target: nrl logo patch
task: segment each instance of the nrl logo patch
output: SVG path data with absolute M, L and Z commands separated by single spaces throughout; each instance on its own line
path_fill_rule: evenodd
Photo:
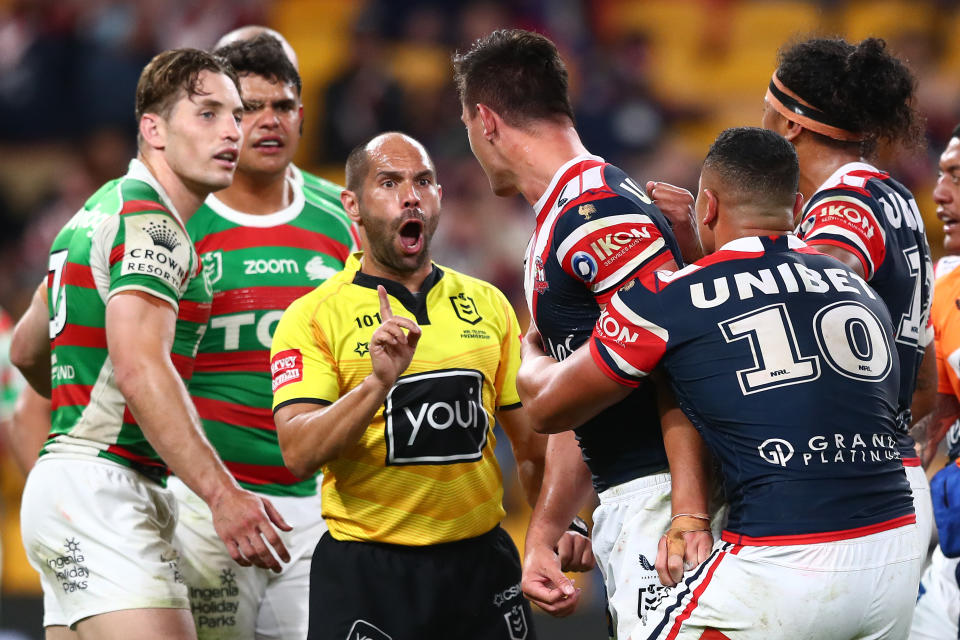
M 390 636 L 375 626 L 363 620 L 356 620 L 348 633 L 346 640 L 392 640 Z
M 203 254 L 201 259 L 205 276 L 210 285 L 215 284 L 222 276 L 223 271 L 222 264 L 222 254 L 219 250 L 214 252 Z
M 592 215 L 596 213 L 596 209 L 594 205 L 590 204 L 579 205 L 578 214 L 588 221 L 590 220 Z
M 468 297 L 462 292 L 455 296 L 451 296 L 450 299 L 457 317 L 463 321 L 473 325 L 478 323 L 483 319 L 479 312 L 472 297 Z
M 528 629 L 522 604 L 513 606 L 510 611 L 504 614 L 504 617 L 507 625 L 511 640 L 526 640 Z

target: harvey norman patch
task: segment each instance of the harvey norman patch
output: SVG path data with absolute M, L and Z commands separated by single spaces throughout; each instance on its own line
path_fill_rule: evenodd
M 192 245 L 186 235 L 172 219 L 165 215 L 147 213 L 122 217 L 124 228 L 124 253 L 122 259 L 121 276 L 132 275 L 150 275 L 161 279 L 178 291 L 182 290 L 188 278 Z
M 303 380 L 303 361 L 300 349 L 288 349 L 275 354 L 271 360 L 272 391 L 275 392 L 282 387 L 291 383 Z

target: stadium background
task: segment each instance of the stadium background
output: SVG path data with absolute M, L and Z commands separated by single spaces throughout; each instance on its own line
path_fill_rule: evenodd
M 659 179 L 695 190 L 700 161 L 717 132 L 728 126 L 759 125 L 764 91 L 782 43 L 812 34 L 841 35 L 855 41 L 871 35 L 884 37 L 893 51 L 908 62 L 918 80 L 918 108 L 927 120 L 927 148 L 885 151 L 879 164 L 912 189 L 923 212 L 935 257 L 941 253 L 942 233 L 931 197 L 938 156 L 960 116 L 960 3 L 946 0 L 793 1 L 727 0 L 533 0 L 458 2 L 435 0 L 0 0 L 0 304 L 17 318 L 46 269 L 46 253 L 54 234 L 100 184 L 123 173 L 134 148 L 133 93 L 141 67 L 159 50 L 181 46 L 208 47 L 223 33 L 242 24 L 265 23 L 284 33 L 298 53 L 304 84 L 305 127 L 296 164 L 342 184 L 344 158 L 353 145 L 374 132 L 398 128 L 421 140 L 434 157 L 443 188 L 445 218 L 433 243 L 435 260 L 493 282 L 509 295 L 525 325 L 526 311 L 522 300 L 521 255 L 533 224 L 528 205 L 520 199 L 496 199 L 470 153 L 451 76 L 449 55 L 494 28 L 516 26 L 541 31 L 556 41 L 569 65 L 579 130 L 588 148 L 640 180 Z M 17 519 L 22 478 L 0 442 L 0 530 L 3 552 L 0 640 L 13 628 L 39 638 L 39 583 L 22 555 Z M 587 594 L 578 616 L 558 623 L 538 615 L 541 638 L 604 638 L 599 575 L 578 577 Z M 509 528 L 520 546 L 527 515 L 509 460 L 509 447 L 503 447 Z

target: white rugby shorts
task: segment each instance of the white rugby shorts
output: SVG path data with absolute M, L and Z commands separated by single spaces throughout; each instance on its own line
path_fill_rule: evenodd
M 614 637 L 625 639 L 637 624 L 645 607 L 644 603 L 659 582 L 654 565 L 660 538 L 669 527 L 671 514 L 671 479 L 669 473 L 660 473 L 635 479 L 610 488 L 599 494 L 600 503 L 593 513 L 592 545 L 597 564 L 603 574 Z
M 215 532 L 209 507 L 178 478 L 172 476 L 167 484 L 179 504 L 179 521 L 174 537 L 174 543 L 181 556 L 180 567 L 188 589 L 199 640 L 302 640 L 307 635 L 310 567 L 314 548 L 327 527 L 322 517 L 320 496 L 300 497 L 282 497 L 266 496 L 293 530 L 279 533 L 292 557 L 290 563 L 282 563 L 283 571 L 278 574 L 264 568 L 239 566 L 231 558 L 224 544 Z
M 179 555 L 171 543 L 176 522 L 176 502 L 169 491 L 135 471 L 107 460 L 80 456 L 68 457 L 49 454 L 39 460 L 27 478 L 21 505 L 21 530 L 28 561 L 40 574 L 44 600 L 44 626 L 61 625 L 72 626 L 86 617 L 121 610 L 151 608 L 189 608 L 189 602 L 178 565 Z
M 922 466 L 904 466 L 905 472 L 912 491 L 918 535 L 918 547 L 925 564 L 934 542 L 934 534 L 935 524 L 930 485 Z
M 919 597 L 917 601 L 910 633 L 909 640 L 934 640 L 953 639 L 958 637 L 958 619 L 960 619 L 960 589 L 957 575 L 960 558 L 945 558 L 939 546 L 933 552 L 930 563 L 922 577 Z
M 921 560 L 916 543 L 916 524 L 848 540 L 813 544 L 781 546 L 742 546 L 718 540 L 709 559 L 690 572 L 677 587 L 659 589 L 644 621 L 632 631 L 632 640 L 701 640 L 768 640 L 779 637 L 794 640 L 901 640 L 907 636 L 917 592 L 917 577 Z

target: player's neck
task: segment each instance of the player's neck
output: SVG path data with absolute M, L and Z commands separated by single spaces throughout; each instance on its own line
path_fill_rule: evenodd
M 184 224 L 196 212 L 210 192 L 207 188 L 201 185 L 188 182 L 181 176 L 175 173 L 162 156 L 142 152 L 138 154 L 138 158 L 146 167 L 162 188 L 174 207 Z
M 247 173 L 238 170 L 235 175 L 231 186 L 215 193 L 215 197 L 227 206 L 237 211 L 253 215 L 267 215 L 288 208 L 293 200 L 293 191 L 291 185 L 286 179 L 287 172 L 268 175 Z
M 513 159 L 513 172 L 516 177 L 516 187 L 531 206 L 536 204 L 548 188 L 556 173 L 565 164 L 576 157 L 590 153 L 582 143 L 578 134 L 572 125 L 562 125 L 547 124 L 539 126 L 533 132 L 520 135 L 511 145 L 507 156 Z
M 862 161 L 858 154 L 843 151 L 820 144 L 812 143 L 797 148 L 800 169 L 799 184 L 800 191 L 804 198 L 804 202 L 808 202 L 825 181 L 844 165 L 853 162 Z
M 360 272 L 374 277 L 386 279 L 402 285 L 412 293 L 419 293 L 425 280 L 432 273 L 433 265 L 428 256 L 423 265 L 411 272 L 401 273 L 391 269 L 376 261 L 369 252 L 365 252 L 361 264 Z

